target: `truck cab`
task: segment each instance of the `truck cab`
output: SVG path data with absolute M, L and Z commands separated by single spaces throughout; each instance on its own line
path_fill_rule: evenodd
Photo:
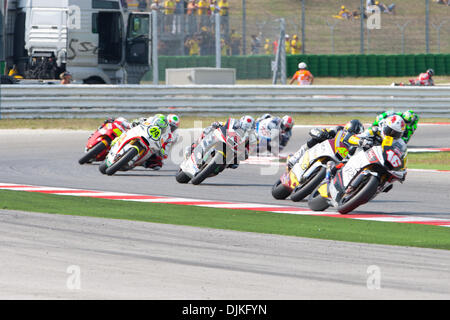
M 6 72 L 14 68 L 19 75 L 26 79 L 58 79 L 61 72 L 68 71 L 76 83 L 95 84 L 119 84 L 126 83 L 137 84 L 150 69 L 151 53 L 151 17 L 149 13 L 129 12 L 123 0 L 2 0 L 7 2 L 4 12 L 4 53 L 6 65 Z

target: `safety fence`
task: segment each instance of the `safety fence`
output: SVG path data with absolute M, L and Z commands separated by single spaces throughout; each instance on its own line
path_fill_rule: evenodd
M 160 37 L 162 44 L 159 49 L 159 55 L 188 55 L 192 54 L 207 55 L 209 47 L 214 46 L 214 19 L 210 18 L 215 11 L 221 13 L 221 36 L 223 40 L 222 49 L 230 55 L 262 54 L 273 50 L 278 45 L 279 27 L 279 18 L 286 19 L 286 47 L 290 50 L 305 54 L 391 54 L 444 53 L 450 51 L 450 38 L 447 36 L 450 30 L 450 3 L 446 0 L 396 0 L 386 1 L 364 0 L 342 0 L 338 1 L 324 0 L 285 0 L 281 1 L 267 0 L 138 0 L 126 0 L 130 10 L 147 11 L 157 11 L 160 15 Z M 172 2 L 176 7 L 172 10 L 163 9 L 166 4 Z M 223 2 L 228 3 L 224 9 Z
M 450 54 L 417 54 L 395 55 L 363 55 L 355 54 L 353 55 L 286 55 L 286 73 L 289 78 L 297 71 L 298 63 L 302 61 L 307 63 L 309 69 L 313 75 L 323 77 L 336 77 L 340 76 L 363 77 L 416 76 L 430 68 L 434 69 L 436 75 L 450 75 Z M 221 62 L 221 68 L 236 68 L 236 79 L 272 79 L 272 70 L 271 65 L 275 57 L 267 55 L 253 55 L 251 56 L 223 56 Z M 159 80 L 165 80 L 165 69 L 174 68 L 215 67 L 216 61 L 214 56 L 160 56 L 159 61 Z M 143 81 L 152 81 L 152 75 L 150 71 Z
M 145 115 L 152 113 L 176 112 L 180 114 L 216 114 L 249 113 L 256 114 L 268 112 L 277 113 L 358 113 L 373 114 L 392 109 L 401 110 L 412 108 L 423 116 L 450 116 L 450 87 L 402 87 L 380 86 L 307 86 L 261 85 L 243 86 L 221 85 L 173 86 L 131 85 L 3 85 L 0 88 L 0 118 L 91 118 L 124 115 Z

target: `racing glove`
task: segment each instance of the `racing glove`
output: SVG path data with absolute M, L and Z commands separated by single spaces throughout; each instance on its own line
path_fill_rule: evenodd
M 364 138 L 362 139 L 358 142 L 359 146 L 363 148 L 364 150 L 368 149 L 372 147 L 374 143 L 372 139 L 368 138 Z

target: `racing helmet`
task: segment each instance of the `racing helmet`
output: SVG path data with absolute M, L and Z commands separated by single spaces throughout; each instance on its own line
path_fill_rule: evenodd
M 363 133 L 364 129 L 364 127 L 360 120 L 356 119 L 352 119 L 354 120 L 351 120 L 345 124 L 344 129 L 345 131 L 350 133 L 353 134 L 359 134 Z
M 388 136 L 395 138 L 393 139 L 398 139 L 402 137 L 403 134 L 406 127 L 405 120 L 404 122 L 403 118 L 397 115 L 394 115 L 389 117 L 383 122 L 382 131 L 382 135 L 383 137 Z
M 160 127 L 164 132 L 166 128 L 167 128 L 169 124 L 167 119 L 166 116 L 162 115 L 163 114 L 159 115 L 159 114 L 152 119 L 151 124 L 152 125 Z
M 253 129 L 255 126 L 255 121 L 253 117 L 249 115 L 244 115 L 246 116 L 241 117 L 240 121 L 239 119 L 240 126 L 243 130 L 247 131 Z
M 301 61 L 298 65 L 298 68 L 301 69 L 307 69 L 307 67 L 306 63 L 302 62 Z
M 179 128 L 180 122 L 180 118 L 175 114 L 170 114 L 167 116 L 167 120 L 171 129 L 172 132 Z
M 405 123 L 410 124 L 414 123 L 418 118 L 417 114 L 412 110 L 409 110 L 402 113 L 402 117 L 405 122 Z
M 435 75 L 434 74 L 434 70 L 432 69 L 428 69 L 426 72 L 431 76 Z
M 126 130 L 129 130 L 131 128 L 131 124 L 128 121 L 128 120 L 122 117 L 119 117 L 115 119 L 119 124 L 121 126 Z
M 283 130 L 288 130 L 292 129 L 294 125 L 294 121 L 292 117 L 287 115 L 285 115 L 281 120 L 280 128 Z

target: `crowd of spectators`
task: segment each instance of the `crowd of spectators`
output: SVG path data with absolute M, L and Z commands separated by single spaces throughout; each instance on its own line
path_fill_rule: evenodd
M 160 20 L 160 31 L 168 33 L 181 33 L 181 28 L 185 27 L 184 32 L 188 34 L 193 34 L 205 26 L 209 28 L 214 24 L 214 14 L 218 12 L 221 17 L 221 24 L 223 29 L 223 33 L 228 34 L 229 22 L 229 13 L 230 5 L 228 0 L 137 0 L 137 9 L 140 11 L 157 11 L 161 13 Z
M 362 13 L 363 18 L 367 18 L 367 16 L 373 13 L 370 7 L 375 6 L 379 8 L 381 13 L 386 13 L 396 15 L 396 10 L 395 12 L 396 7 L 395 3 L 388 5 L 376 0 L 366 0 L 366 5 L 365 12 Z M 335 15 L 333 15 L 333 18 L 344 20 L 349 20 L 360 19 L 361 15 L 360 8 L 356 8 L 355 10 L 351 11 L 347 9 L 344 5 L 342 5 L 339 12 Z M 450 0 L 435 0 L 438 1 L 445 1 L 450 2 Z
M 434 2 L 436 2 L 438 4 L 443 4 L 449 6 L 450 6 L 450 0 L 434 0 Z

